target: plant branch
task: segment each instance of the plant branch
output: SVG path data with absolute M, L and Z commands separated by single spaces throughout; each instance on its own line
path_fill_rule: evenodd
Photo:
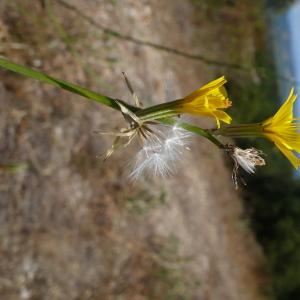
M 130 105 L 121 100 L 111 98 L 92 91 L 75 84 L 67 82 L 63 80 L 50 76 L 46 74 L 18 64 L 14 63 L 0 57 L 0 67 L 6 69 L 24 76 L 32 78 L 51 85 L 57 87 L 64 89 L 71 92 L 82 96 L 88 99 L 92 100 L 120 111 L 120 105 L 117 103 L 121 103 L 132 112 L 136 112 L 140 110 L 139 108 Z M 212 135 L 212 134 L 205 130 L 196 126 L 186 123 L 182 122 L 177 125 L 188 131 L 192 132 L 196 134 L 204 137 L 208 139 L 218 147 L 222 149 L 224 148 L 224 145 Z M 170 125 L 174 125 L 179 123 L 175 119 L 169 118 L 161 118 L 164 116 L 160 116 L 158 121 L 165 124 Z
M 119 106 L 114 99 L 100 94 L 87 89 L 75 84 L 71 83 L 65 81 L 48 75 L 42 72 L 17 64 L 5 59 L 0 58 L 0 66 L 6 69 L 24 76 L 32 78 L 51 85 L 77 94 L 89 99 L 105 105 L 110 107 L 114 109 L 120 110 Z M 118 100 L 132 111 L 136 111 L 138 109 L 133 106 L 127 104 L 120 100 Z
M 207 130 L 201 128 L 197 126 L 184 122 L 177 122 L 179 121 L 171 118 L 165 118 L 163 119 L 159 119 L 160 122 L 164 124 L 171 125 L 176 125 L 188 131 L 200 136 L 204 137 L 209 140 L 219 148 L 221 149 L 225 149 L 225 147 L 222 142 L 221 142 Z

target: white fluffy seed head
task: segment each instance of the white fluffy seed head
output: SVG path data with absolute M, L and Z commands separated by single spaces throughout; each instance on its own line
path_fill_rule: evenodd
M 188 147 L 189 141 L 192 135 L 192 134 L 181 128 L 177 124 L 171 127 L 161 125 L 161 128 L 157 128 L 157 124 L 155 128 L 151 128 L 158 135 L 152 136 L 145 141 L 142 147 L 138 152 L 136 156 L 134 166 L 130 176 L 133 180 L 137 180 L 141 175 L 150 176 L 152 175 L 164 177 L 174 172 L 179 161 Z

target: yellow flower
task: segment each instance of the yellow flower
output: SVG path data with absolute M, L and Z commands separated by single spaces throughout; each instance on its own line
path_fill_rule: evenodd
M 228 114 L 221 110 L 231 106 L 231 102 L 228 98 L 227 93 L 224 87 L 226 80 L 223 76 L 207 84 L 181 99 L 160 104 L 138 111 L 136 114 L 144 120 L 149 120 L 175 116 L 176 115 L 185 113 L 195 115 L 214 117 L 216 120 L 218 128 L 220 128 L 220 121 L 230 124 L 232 119 Z
M 296 169 L 300 166 L 300 159 L 292 152 L 295 151 L 300 153 L 300 135 L 299 131 L 300 127 L 299 119 L 293 117 L 293 105 L 297 97 L 294 93 L 294 89 L 292 89 L 287 99 L 274 116 L 266 120 L 262 124 L 263 130 L 263 134 L 272 141 L 273 141 L 278 148 L 290 161 Z
M 228 114 L 223 111 L 217 109 L 222 109 L 227 108 L 231 106 L 231 102 L 228 98 L 227 93 L 224 87 L 226 80 L 223 76 L 207 84 L 188 95 L 182 99 L 176 101 L 175 110 L 179 113 L 186 113 L 196 115 L 202 115 L 212 117 L 214 117 L 216 120 L 218 128 L 220 128 L 220 121 L 230 124 L 232 119 Z
M 293 105 L 297 97 L 294 93 L 294 89 L 291 89 L 291 92 L 285 102 L 275 114 L 275 115 L 260 123 L 253 124 L 231 125 L 219 131 L 221 135 L 236 137 L 255 136 L 260 136 L 265 137 L 272 141 L 277 147 L 288 159 L 297 170 L 300 165 L 300 159 L 296 156 L 294 152 L 300 153 L 300 127 L 299 118 L 294 118 L 293 113 Z

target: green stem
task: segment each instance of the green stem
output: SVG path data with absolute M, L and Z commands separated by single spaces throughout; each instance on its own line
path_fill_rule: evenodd
M 217 147 L 221 149 L 225 149 L 225 145 L 221 142 L 207 130 L 201 128 L 184 122 L 177 122 L 179 121 L 171 118 L 167 118 L 165 119 L 160 119 L 159 121 L 164 124 L 171 125 L 176 125 L 190 132 L 194 133 L 203 137 L 207 139 L 217 146 Z
M 172 101 L 163 103 L 139 110 L 136 114 L 144 121 L 154 119 L 165 116 L 173 116 L 178 114 L 178 112 L 174 110 L 174 106 L 175 107 L 180 103 L 181 99 L 180 99 Z
M 114 99 L 100 94 L 87 89 L 75 84 L 71 83 L 65 81 L 48 75 L 42 72 L 14 63 L 0 57 L 0 66 L 6 69 L 22 75 L 28 77 L 32 78 L 51 85 L 57 87 L 64 89 L 82 96 L 89 99 L 105 105 L 117 110 L 120 110 L 120 108 Z M 124 105 L 128 108 L 133 111 L 137 111 L 137 108 L 119 100 Z
M 213 130 L 213 134 L 226 136 L 233 137 L 247 137 L 254 136 L 252 137 L 258 136 L 262 136 L 263 128 L 261 123 L 254 123 L 250 124 L 237 124 L 229 125 L 220 129 Z

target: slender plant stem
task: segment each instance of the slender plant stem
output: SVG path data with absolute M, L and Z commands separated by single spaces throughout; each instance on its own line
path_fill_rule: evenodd
M 82 96 L 89 99 L 110 107 L 114 109 L 120 110 L 119 106 L 114 99 L 95 92 L 75 84 L 71 83 L 65 81 L 48 75 L 42 72 L 17 64 L 5 59 L 0 58 L 0 66 L 6 69 L 24 76 L 32 78 L 37 80 L 51 85 L 57 87 L 64 89 Z M 137 111 L 137 108 L 126 103 L 121 100 L 117 100 L 133 111 Z
M 204 137 L 209 140 L 219 148 L 221 149 L 225 149 L 225 145 L 221 142 L 213 135 L 207 130 L 201 128 L 197 126 L 184 122 L 177 122 L 179 121 L 171 118 L 167 118 L 165 119 L 160 119 L 159 121 L 164 124 L 171 125 L 176 125 L 188 131 Z
M 233 137 L 247 137 L 254 136 L 252 137 L 259 136 L 263 136 L 263 127 L 261 123 L 253 123 L 249 124 L 237 124 L 227 125 L 227 126 L 220 129 L 213 130 L 213 134 L 226 136 Z

